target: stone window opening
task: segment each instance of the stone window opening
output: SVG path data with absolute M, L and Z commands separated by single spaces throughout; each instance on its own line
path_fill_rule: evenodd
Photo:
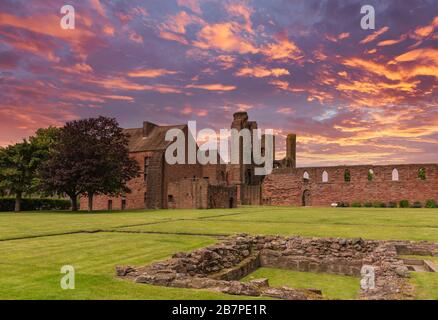
M 303 175 L 303 181 L 305 182 L 309 182 L 310 178 L 310 176 L 308 172 L 306 170 Z
M 327 171 L 324 171 L 322 174 L 322 181 L 323 183 L 327 183 L 329 179 Z
M 246 174 L 246 184 L 250 185 L 252 182 L 252 178 L 251 169 L 247 169 Z
M 399 173 L 397 169 L 395 167 L 392 172 L 392 181 L 399 181 Z
M 418 178 L 422 180 L 426 180 L 426 169 L 424 168 L 420 168 L 418 172 Z
M 368 181 L 373 181 L 374 179 L 374 173 L 373 169 L 369 169 L 367 177 Z
M 350 170 L 346 169 L 344 173 L 344 181 L 346 182 L 350 182 L 351 180 L 351 175 Z
M 111 211 L 112 209 L 112 200 L 108 200 L 108 211 Z
M 126 199 L 122 199 L 121 202 L 121 210 L 125 210 L 126 208 Z

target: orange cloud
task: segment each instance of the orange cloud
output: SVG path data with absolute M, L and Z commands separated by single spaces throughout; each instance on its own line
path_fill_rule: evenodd
M 350 33 L 346 32 L 342 33 L 338 34 L 340 35 L 335 35 L 335 36 L 327 34 L 325 37 L 328 40 L 334 42 L 338 42 L 338 40 L 342 40 L 348 38 L 350 35 Z
M 288 70 L 283 68 L 278 68 L 268 69 L 262 66 L 257 66 L 255 67 L 244 67 L 239 70 L 234 74 L 237 76 L 245 76 L 261 78 L 271 76 L 278 77 L 290 74 Z
M 37 39 L 27 39 L 24 42 L 21 35 L 14 33 L 7 32 L 3 30 L 0 30 L 0 33 L 3 37 L 3 41 L 18 50 L 26 51 L 52 62 L 59 62 L 60 58 L 54 52 L 56 48 L 54 44 L 50 43 L 50 42 Z
M 381 35 L 389 30 L 389 27 L 385 26 L 369 35 L 362 40 L 361 39 L 360 44 L 365 44 L 373 41 Z
M 405 53 L 396 57 L 391 63 L 397 64 L 414 61 L 417 63 L 412 67 L 407 67 L 403 69 L 405 74 L 410 77 L 421 75 L 432 76 L 438 79 L 438 49 L 426 48 L 416 49 Z
M 338 39 L 340 39 L 340 40 L 348 38 L 350 35 L 351 34 L 347 32 L 343 32 L 345 33 L 342 33 L 338 35 Z
M 391 80 L 401 80 L 402 76 L 399 72 L 390 70 L 385 65 L 362 59 L 358 58 L 351 58 L 343 60 L 343 64 L 347 66 L 361 69 L 366 72 L 370 72 L 387 78 Z
M 83 81 L 93 83 L 107 89 L 131 90 L 134 91 L 153 91 L 158 92 L 163 94 L 176 93 L 182 93 L 181 89 L 174 87 L 160 84 L 148 85 L 144 85 L 131 82 L 119 77 L 112 77 L 114 78 L 98 79 L 87 79 Z
M 181 110 L 181 114 L 186 115 L 188 115 L 192 113 L 193 111 L 193 110 L 190 106 L 186 106 Z
M 179 34 L 185 34 L 186 32 L 186 27 L 191 24 L 198 24 L 203 25 L 205 24 L 203 20 L 201 18 L 187 14 L 185 11 L 182 11 L 175 15 L 169 16 L 168 16 L 165 23 L 162 24 L 160 28 L 164 31 L 168 31 Z
M 143 37 L 135 32 L 133 30 L 129 35 L 129 39 L 135 42 L 140 44 L 143 43 Z
M 72 33 L 72 30 L 64 30 L 60 27 L 58 27 L 60 22 L 59 16 L 53 15 L 35 15 L 24 17 L 20 17 L 4 13 L 0 13 L 0 26 L 11 26 L 16 28 L 23 29 L 36 33 L 64 40 L 66 41 L 71 45 L 73 50 L 78 53 L 81 58 L 85 59 L 88 53 L 84 46 L 87 41 L 96 38 L 95 34 L 85 28 L 77 27 Z M 29 41 L 27 38 L 26 41 L 21 40 L 21 43 L 15 43 L 15 45 L 22 49 L 27 48 L 27 50 L 32 51 L 28 44 L 24 43 Z M 78 15 L 77 22 L 82 23 L 86 26 L 88 19 L 84 16 Z M 48 59 L 52 61 L 58 59 Z
M 313 52 L 314 58 L 319 61 L 324 61 L 329 57 L 323 53 L 322 50 L 317 50 Z
M 277 113 L 286 114 L 292 114 L 296 112 L 291 108 L 289 107 L 283 107 L 276 110 Z
M 202 110 L 197 110 L 196 112 L 197 116 L 204 117 L 208 115 L 208 111 L 204 109 L 200 109 Z
M 254 31 L 252 27 L 251 19 L 252 9 L 242 4 L 228 4 L 226 7 L 227 12 L 232 16 L 241 16 L 244 18 L 245 22 L 244 30 L 245 30 L 249 33 L 254 33 Z
M 155 78 L 166 75 L 171 75 L 179 73 L 176 71 L 172 71 L 164 69 L 141 69 L 143 70 L 138 70 L 127 73 L 129 77 L 134 77 L 139 78 L 137 77 L 150 78 Z
M 112 26 L 106 25 L 105 25 L 102 30 L 104 33 L 110 36 L 114 36 L 115 32 L 115 30 Z
M 216 58 L 217 59 L 220 66 L 224 69 L 229 69 L 233 67 L 236 59 L 235 57 L 227 55 L 221 55 Z
M 80 74 L 93 72 L 93 68 L 89 65 L 85 63 L 78 63 L 71 67 L 68 67 L 56 66 L 52 68 L 63 71 L 67 73 L 76 74 Z
M 378 43 L 377 46 L 387 46 L 397 44 L 405 40 L 408 37 L 405 35 L 403 35 L 398 38 L 400 39 L 392 40 L 385 40 Z
M 238 24 L 231 22 L 224 23 L 221 23 L 204 26 L 197 35 L 198 40 L 192 43 L 197 47 L 204 49 L 215 49 L 227 52 L 237 52 L 241 54 L 250 53 L 257 53 L 258 49 L 250 42 L 246 39 L 240 36 L 239 33 L 242 30 Z
M 236 89 L 236 87 L 231 85 L 213 84 L 190 84 L 186 86 L 186 88 L 190 88 L 201 89 L 211 91 L 231 91 Z
M 336 86 L 337 89 L 343 91 L 345 90 L 350 91 L 356 91 L 371 94 L 375 94 L 379 93 L 384 89 L 394 89 L 407 92 L 413 92 L 419 82 L 420 81 L 412 82 L 402 82 L 393 84 L 382 82 L 372 82 L 358 81 L 354 81 L 351 83 L 341 83 Z
M 134 100 L 135 99 L 129 96 L 112 95 L 103 95 L 104 98 L 108 99 L 117 100 L 133 102 Z
M 272 80 L 268 83 L 273 85 L 279 89 L 286 91 L 293 92 L 304 92 L 305 90 L 306 89 L 300 88 L 292 88 L 289 83 L 290 82 L 279 80 Z
M 238 103 L 237 105 L 236 103 L 237 111 L 247 111 L 253 108 L 253 106 L 251 105 L 246 104 L 242 103 Z
M 175 41 L 185 45 L 188 45 L 189 43 L 185 37 L 180 35 L 175 34 L 170 32 L 164 31 L 160 31 L 159 34 L 160 37 L 166 40 Z
M 92 6 L 101 16 L 106 17 L 105 9 L 103 7 L 99 0 L 90 0 Z
M 282 38 L 273 43 L 267 45 L 261 49 L 262 53 L 272 60 L 298 60 L 304 56 L 300 49 L 296 45 L 294 42 L 286 38 Z
M 436 16 L 430 24 L 426 26 L 416 28 L 414 32 L 414 35 L 418 38 L 423 38 L 427 37 L 433 33 L 435 28 L 437 28 L 438 26 L 438 16 Z

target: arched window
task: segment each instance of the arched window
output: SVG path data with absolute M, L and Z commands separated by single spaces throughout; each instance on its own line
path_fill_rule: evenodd
M 399 181 L 399 173 L 397 169 L 395 167 L 392 172 L 392 181 Z
M 369 169 L 368 174 L 368 181 L 372 181 L 374 178 L 374 173 L 373 169 Z
M 324 171 L 322 174 L 322 182 L 326 183 L 327 181 L 328 183 L 328 175 L 327 171 Z
M 351 177 L 350 170 L 346 169 L 344 173 L 344 180 L 345 182 L 349 182 L 351 181 Z
M 308 182 L 310 179 L 310 178 L 309 174 L 306 170 L 303 175 L 303 180 L 304 182 Z
M 426 180 L 426 169 L 424 168 L 420 168 L 418 173 L 418 177 L 422 180 Z

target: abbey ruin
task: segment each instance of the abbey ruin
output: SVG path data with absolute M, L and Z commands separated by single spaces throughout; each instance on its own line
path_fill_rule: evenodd
M 93 207 L 98 210 L 114 210 L 156 208 L 232 208 L 238 205 L 323 206 L 329 206 L 334 203 L 371 203 L 394 204 L 402 200 L 425 203 L 429 199 L 438 199 L 438 164 L 365 165 L 316 167 L 298 167 L 296 156 L 296 134 L 288 134 L 286 141 L 286 155 L 284 159 L 274 160 L 274 171 L 266 176 L 258 176 L 254 174 L 255 164 L 178 164 L 170 165 L 166 163 L 164 156 L 166 149 L 171 143 L 165 140 L 166 131 L 173 128 L 182 129 L 187 140 L 189 134 L 188 125 L 161 126 L 145 121 L 142 128 L 124 129 L 129 136 L 129 148 L 131 157 L 135 158 L 142 169 L 141 176 L 130 181 L 128 185 L 132 192 L 119 197 L 95 196 Z M 257 121 L 250 121 L 247 112 L 236 112 L 230 127 L 237 130 L 246 129 L 253 130 L 257 128 Z M 87 198 L 81 198 L 81 206 L 86 207 Z

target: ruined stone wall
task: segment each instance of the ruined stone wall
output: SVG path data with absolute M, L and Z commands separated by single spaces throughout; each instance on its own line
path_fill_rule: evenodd
M 181 184 L 190 184 L 190 181 L 194 179 L 197 180 L 202 180 L 202 167 L 198 164 L 188 165 L 190 164 L 180 164 L 170 165 L 166 163 L 164 165 L 164 184 L 162 198 L 163 196 L 163 208 L 174 208 L 172 207 L 168 207 L 169 200 L 169 196 L 175 195 L 175 188 L 174 184 L 180 181 L 186 181 Z M 198 186 L 198 189 L 193 189 L 191 184 L 186 191 L 192 195 L 197 190 L 203 191 L 201 186 Z M 184 206 L 176 208 L 193 208 L 184 204 Z M 169 189 L 171 184 L 173 184 L 173 188 Z M 184 187 L 182 187 L 182 192 L 184 191 Z M 184 201 L 192 201 L 188 199 Z M 204 189 L 205 196 L 207 195 Z
M 233 208 L 237 207 L 237 190 L 236 186 L 216 185 L 208 185 L 208 208 Z
M 429 199 L 438 200 L 438 164 L 412 164 L 410 165 L 396 165 L 374 166 L 369 165 L 351 166 L 323 167 L 289 169 L 277 169 L 265 178 L 262 187 L 263 204 L 303 206 L 303 196 L 306 190 L 306 205 L 321 206 L 328 206 L 334 202 L 362 202 L 398 202 L 405 199 L 411 202 L 420 201 L 424 204 Z M 425 168 L 426 180 L 419 179 L 419 168 Z M 347 169 L 350 173 L 350 182 L 344 181 L 344 174 Z M 393 169 L 397 169 L 399 181 L 393 181 Z M 373 179 L 369 182 L 368 177 L 369 168 L 373 170 Z M 322 178 L 325 171 L 328 176 L 328 181 L 324 183 Z M 305 171 L 309 176 L 308 182 L 303 180 Z
M 202 177 L 204 178 L 208 178 L 209 182 L 213 184 L 227 184 L 226 175 L 226 166 L 227 165 L 218 163 L 216 164 L 209 164 L 203 165 L 201 166 L 202 170 Z
M 267 296 L 285 299 L 321 299 L 321 291 L 316 288 L 303 291 L 287 287 L 277 288 L 269 287 L 268 279 L 261 279 L 243 283 L 237 281 L 260 267 L 281 268 L 306 272 L 319 272 L 355 276 L 359 276 L 363 265 L 371 266 L 375 273 L 375 289 L 362 289 L 359 298 L 366 299 L 413 299 L 413 288 L 407 280 L 410 270 L 398 256 L 400 250 L 437 254 L 438 243 L 399 241 L 378 241 L 360 239 L 283 237 L 279 236 L 251 236 L 242 234 L 225 239 L 222 243 L 184 253 L 176 253 L 170 259 L 147 266 L 135 268 L 129 266 L 116 268 L 117 275 L 131 279 L 139 283 L 184 288 L 204 288 L 232 294 L 255 296 Z
M 167 207 L 170 208 L 191 209 L 228 208 L 231 206 L 236 208 L 236 202 L 237 192 L 235 186 L 217 185 L 211 185 L 207 179 L 182 179 L 182 180 L 168 183 L 168 198 Z
M 171 209 L 194 209 L 192 208 L 207 209 L 208 207 L 208 181 L 205 179 L 184 179 L 168 183 L 168 192 L 167 207 Z
M 261 185 L 241 185 L 241 204 L 246 205 L 260 205 L 261 203 Z

